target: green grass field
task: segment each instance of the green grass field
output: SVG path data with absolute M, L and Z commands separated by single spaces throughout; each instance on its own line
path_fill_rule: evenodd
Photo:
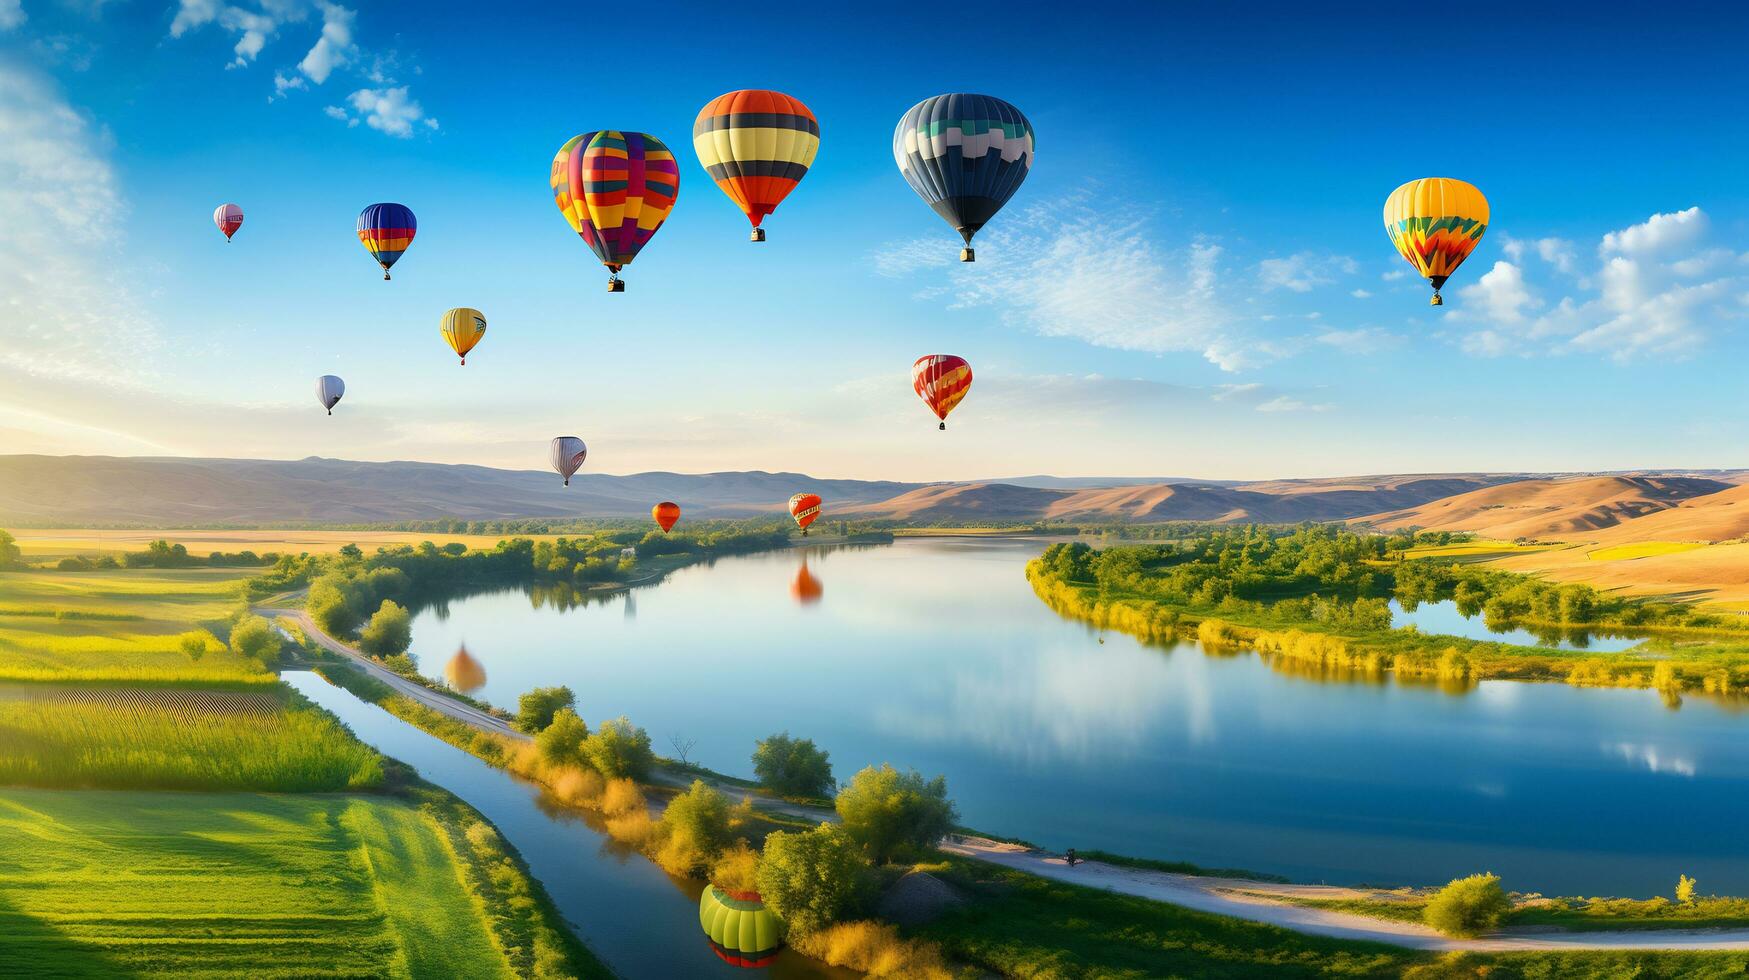
M 0 789 L 0 976 L 114 976 L 126 974 L 193 976 L 508 976 L 477 900 L 466 891 L 440 829 L 417 808 L 395 800 L 352 796 L 144 793 Z

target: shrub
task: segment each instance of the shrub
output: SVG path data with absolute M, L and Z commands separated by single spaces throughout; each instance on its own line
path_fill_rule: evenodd
M 1510 908 L 1510 902 L 1500 885 L 1498 876 L 1489 873 L 1455 879 L 1433 896 L 1424 908 L 1423 917 L 1426 924 L 1446 935 L 1469 938 L 1497 928 Z
M 839 827 L 825 823 L 805 832 L 774 832 L 767 837 L 755 876 L 759 893 L 769 906 L 797 936 L 817 931 L 858 912 L 866 904 L 871 888 L 871 874 L 857 841 Z
M 411 617 L 407 610 L 392 600 L 384 599 L 361 634 L 359 644 L 363 651 L 375 657 L 384 658 L 406 653 L 411 641 Z
M 602 795 L 601 808 L 607 816 L 617 816 L 639 811 L 647 811 L 647 803 L 641 789 L 631 779 L 613 779 L 607 783 Z
M 555 712 L 550 723 L 534 738 L 541 760 L 551 766 L 580 766 L 588 764 L 581 748 L 589 734 L 586 724 L 570 707 L 562 707 Z
M 589 736 L 584 742 L 583 751 L 591 766 L 606 777 L 641 779 L 647 776 L 654 763 L 654 756 L 649 735 L 645 730 L 634 725 L 624 716 L 602 722 L 597 732 Z
M 798 951 L 833 966 L 847 967 L 875 978 L 900 977 L 910 980 L 951 980 L 955 975 L 946 965 L 939 946 L 926 940 L 902 938 L 894 925 L 880 922 L 863 920 L 841 923 L 801 937 L 793 944 Z
M 1675 890 L 1676 901 L 1683 904 L 1690 904 L 1694 902 L 1696 884 L 1694 879 L 1684 874 L 1679 876 L 1679 880 Z
M 605 782 L 601 776 L 591 770 L 579 768 L 567 768 L 552 779 L 551 788 L 553 795 L 563 803 L 573 806 L 599 806 L 605 790 Z
M 755 772 L 762 785 L 782 795 L 796 797 L 822 797 L 829 793 L 834 783 L 828 753 L 817 748 L 811 739 L 794 739 L 786 731 L 759 741 L 752 757 Z
M 902 774 L 888 763 L 878 768 L 871 766 L 860 771 L 838 795 L 835 806 L 846 832 L 877 862 L 884 862 L 905 851 L 933 848 L 951 829 L 957 817 L 954 806 L 947 796 L 944 776 L 927 781 L 915 770 Z
M 192 631 L 181 634 L 178 638 L 178 648 L 193 661 L 198 661 L 204 656 L 211 642 L 216 642 L 211 635 L 203 631 Z
M 665 841 L 657 860 L 665 870 L 678 875 L 695 875 L 706 871 L 730 842 L 730 803 L 723 794 L 703 781 L 695 779 L 687 791 L 678 795 L 670 802 L 661 819 Z
M 754 892 L 758 891 L 757 872 L 760 858 L 758 853 L 751 848 L 744 839 L 736 842 L 720 854 L 712 865 L 709 875 L 709 882 L 726 891 L 741 892 Z
M 537 734 L 551 724 L 556 712 L 562 708 L 575 709 L 575 696 L 567 686 L 537 687 L 519 698 L 517 716 L 514 723 L 516 728 L 528 734 Z
M 245 616 L 233 629 L 230 638 L 231 650 L 239 655 L 264 662 L 277 658 L 281 645 L 281 637 L 266 620 L 258 616 Z

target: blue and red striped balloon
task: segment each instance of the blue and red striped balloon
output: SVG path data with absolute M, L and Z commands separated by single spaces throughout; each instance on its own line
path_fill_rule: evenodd
M 357 231 L 360 242 L 384 270 L 384 280 L 390 279 L 389 269 L 399 260 L 411 243 L 416 233 L 416 220 L 412 211 L 404 205 L 393 203 L 377 203 L 366 207 L 358 216 Z

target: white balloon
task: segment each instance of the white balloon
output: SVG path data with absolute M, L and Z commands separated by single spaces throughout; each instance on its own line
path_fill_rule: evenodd
M 552 467 L 564 477 L 564 484 L 568 486 L 570 477 L 581 467 L 587 455 L 587 448 L 583 440 L 574 436 L 555 437 L 551 442 L 550 455 Z
M 341 399 L 345 390 L 345 385 L 341 378 L 331 375 L 323 375 L 316 380 L 316 392 L 319 403 L 332 415 L 332 409 Z

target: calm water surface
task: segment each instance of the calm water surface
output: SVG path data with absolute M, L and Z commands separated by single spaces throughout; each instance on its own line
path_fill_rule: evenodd
M 1389 602 L 1393 626 L 1400 627 L 1413 624 L 1422 632 L 1562 650 L 1587 650 L 1597 652 L 1620 652 L 1639 645 L 1645 637 L 1624 633 L 1602 632 L 1578 629 L 1531 629 L 1517 626 L 1499 629 L 1490 628 L 1481 614 L 1467 618 L 1460 612 L 1456 603 L 1450 600 L 1419 603 L 1414 611 L 1407 611 L 1394 599 Z
M 538 788 L 441 741 L 309 673 L 288 671 L 281 676 L 291 685 L 341 718 L 362 740 L 416 768 L 427 779 L 446 788 L 483 813 L 517 849 L 582 940 L 623 978 L 746 978 L 749 974 L 716 958 L 699 924 L 698 900 L 702 886 L 674 880 L 644 858 L 617 845 L 585 823 L 576 813 L 545 804 Z M 830 968 L 785 949 L 767 974 L 774 980 L 848 980 L 857 974 Z
M 569 684 L 587 721 L 627 713 L 668 753 L 670 736 L 697 741 L 691 758 L 718 770 L 749 777 L 754 740 L 784 728 L 829 749 L 838 777 L 882 760 L 945 776 L 966 824 L 1058 849 L 1073 846 L 1279 873 L 1303 880 L 1419 884 L 1492 869 L 1510 886 L 1552 893 L 1662 894 L 1685 872 L 1720 893 L 1749 891 L 1749 852 L 1742 846 L 1741 815 L 1749 784 L 1749 716 L 1699 697 L 1672 711 L 1654 693 L 1489 681 L 1461 695 L 1418 686 L 1325 681 L 1277 672 L 1255 655 L 1207 656 L 1192 645 L 1150 646 L 1057 617 L 1030 592 L 1022 567 L 1044 547 L 1038 540 L 902 539 L 890 546 L 761 554 L 686 569 L 654 587 L 568 611 L 516 591 L 475 595 L 417 615 L 412 648 L 423 670 L 438 678 L 463 642 L 485 675 L 476 695 L 506 707 L 534 685 Z

